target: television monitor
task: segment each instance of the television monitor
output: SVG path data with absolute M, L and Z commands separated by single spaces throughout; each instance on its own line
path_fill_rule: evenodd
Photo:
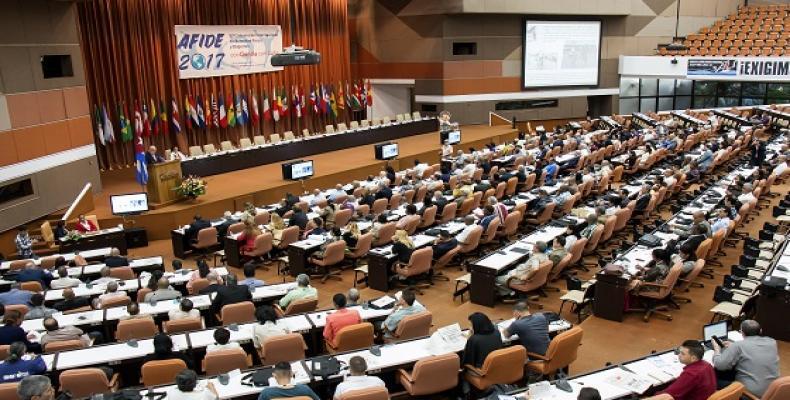
M 727 321 L 721 321 L 714 323 L 705 325 L 703 328 L 703 336 L 705 341 L 710 341 L 715 336 L 721 338 L 726 338 L 728 331 Z
M 601 20 L 535 20 L 525 19 L 524 28 L 522 68 L 522 85 L 524 89 L 529 89 L 550 87 L 595 86 L 599 85 L 599 72 L 601 40 Z
M 457 144 L 461 142 L 461 130 L 452 130 L 450 131 L 444 131 L 440 133 L 441 140 L 441 144 Z
M 283 179 L 288 180 L 299 180 L 308 178 L 314 175 L 313 160 L 299 160 L 291 162 L 282 164 Z
M 397 143 L 385 143 L 381 144 L 375 144 L 375 158 L 378 160 L 388 160 L 396 158 L 399 154 L 399 149 Z
M 143 213 L 149 210 L 148 200 L 146 192 L 142 192 L 138 193 L 134 193 L 118 195 L 111 195 L 111 207 L 113 215 L 130 215 Z

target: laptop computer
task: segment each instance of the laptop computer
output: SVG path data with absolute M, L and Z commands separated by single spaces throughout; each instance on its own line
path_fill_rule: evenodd
M 715 340 L 720 347 L 723 347 L 722 339 L 727 339 L 728 326 L 727 321 L 720 321 L 715 323 L 709 324 L 703 326 L 703 336 L 704 340 L 703 344 L 707 349 L 712 349 L 711 341 Z

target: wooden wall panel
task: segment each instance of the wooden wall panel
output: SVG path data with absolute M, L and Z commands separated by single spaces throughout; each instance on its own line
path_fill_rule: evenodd
M 38 102 L 38 98 L 36 92 L 25 92 L 27 93 L 11 94 L 6 96 L 7 101 L 8 111 L 12 128 L 19 128 L 39 124 L 41 123 Z
M 94 143 L 93 134 L 90 116 L 86 116 L 68 120 L 68 130 L 72 148 Z
M 12 131 L 16 145 L 17 155 L 19 161 L 29 160 L 46 155 L 45 138 L 46 126 L 42 125 L 36 125 L 30 127 L 22 128 Z
M 0 149 L 3 149 L 0 152 L 0 166 L 10 165 L 18 162 L 18 158 L 14 138 L 12 131 L 6 131 L 4 132 L 0 132 Z
M 41 123 L 46 123 L 65 120 L 66 114 L 62 90 L 59 89 L 36 92 L 36 98 L 38 105 Z
M 64 120 L 49 124 L 43 126 L 46 153 L 51 154 L 67 150 L 72 148 L 70 135 L 69 132 L 68 122 Z
M 90 114 L 90 108 L 88 102 L 87 92 L 85 86 L 75 86 L 77 87 L 64 88 L 63 91 L 64 104 L 67 118 L 73 118 Z

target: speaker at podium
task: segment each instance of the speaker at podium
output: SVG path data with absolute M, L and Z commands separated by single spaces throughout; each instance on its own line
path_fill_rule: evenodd
M 180 185 L 182 180 L 181 163 L 178 159 L 150 165 L 148 165 L 148 178 L 147 187 L 148 195 L 152 208 L 161 207 L 177 202 L 180 198 L 175 189 Z

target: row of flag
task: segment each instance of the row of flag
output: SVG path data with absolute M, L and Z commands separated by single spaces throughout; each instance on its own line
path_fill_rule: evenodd
M 250 124 L 254 126 L 264 121 L 279 121 L 290 116 L 300 119 L 306 117 L 311 112 L 316 116 L 330 116 L 335 119 L 347 108 L 352 111 L 361 111 L 373 104 L 371 83 L 367 81 L 334 85 L 310 85 L 309 94 L 297 86 L 293 86 L 290 93 L 283 87 L 273 88 L 271 92 L 264 91 L 259 95 L 254 91 L 229 94 L 211 94 L 205 97 L 198 95 L 185 95 L 183 102 L 184 122 L 186 129 L 226 128 Z M 128 142 L 138 137 L 181 132 L 182 127 L 179 102 L 174 98 L 170 101 L 169 112 L 166 103 L 160 100 L 157 107 L 157 101 L 136 101 L 131 105 L 124 102 L 119 103 L 116 110 L 121 141 Z M 94 113 L 96 134 L 100 143 L 105 146 L 116 141 L 115 129 L 106 105 L 94 106 Z

